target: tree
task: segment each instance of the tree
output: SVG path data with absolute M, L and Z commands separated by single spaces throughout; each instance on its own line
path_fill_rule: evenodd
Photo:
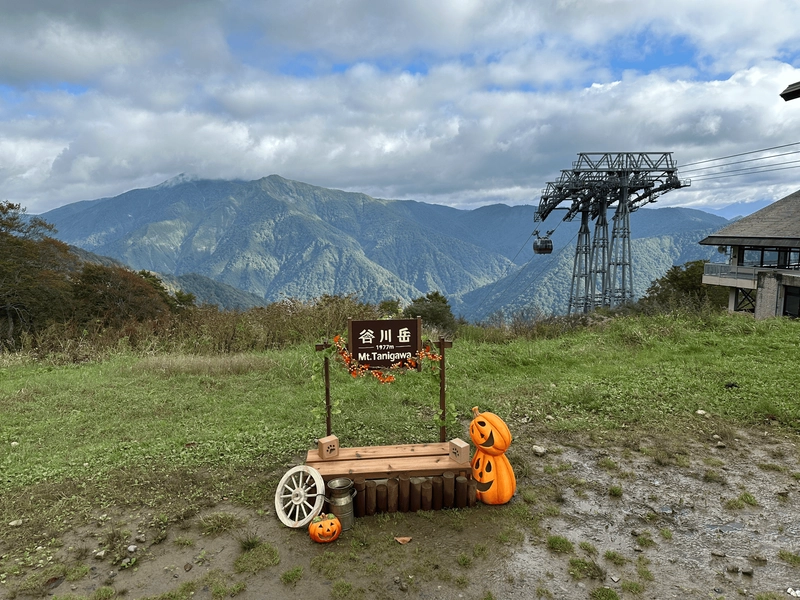
M 38 217 L 28 219 L 24 217 L 25 210 L 20 204 L 0 201 L 0 347 L 14 348 L 23 332 L 36 331 L 54 322 L 69 319 L 73 306 L 70 279 L 77 266 L 77 259 L 71 254 L 67 245 L 49 236 L 55 231 L 54 227 Z
M 73 282 L 73 291 L 76 302 L 76 317 L 79 322 L 86 324 L 92 323 L 105 327 L 121 327 L 126 321 L 143 321 L 156 319 L 170 313 L 170 304 L 164 297 L 170 298 L 162 286 L 157 288 L 150 277 L 146 278 L 123 267 L 85 263 L 80 273 Z
M 407 318 L 414 318 L 418 316 L 422 317 L 423 324 L 441 329 L 443 332 L 452 333 L 456 330 L 456 321 L 446 297 L 436 290 L 421 297 L 414 299 L 411 304 L 403 310 L 403 316 Z
M 653 281 L 646 291 L 645 295 L 641 300 L 641 304 L 666 306 L 683 304 L 696 305 L 707 302 L 713 307 L 720 308 L 727 306 L 728 300 L 728 289 L 720 286 L 712 286 L 701 283 L 705 264 L 707 260 L 689 261 L 682 266 L 671 266 L 664 276 Z

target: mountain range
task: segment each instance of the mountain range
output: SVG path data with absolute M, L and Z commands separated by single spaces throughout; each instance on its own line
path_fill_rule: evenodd
M 114 258 L 136 270 L 145 269 L 161 274 L 169 284 L 195 294 L 199 300 L 231 308 L 245 308 L 289 297 L 307 299 L 329 294 L 354 294 L 367 303 L 399 298 L 404 304 L 431 291 L 440 291 L 450 300 L 454 313 L 476 322 L 502 310 L 505 314 L 532 307 L 546 314 L 566 312 L 578 222 L 547 222 L 556 249 L 550 256 L 532 253 L 532 230 L 546 224 L 533 222 L 535 205 L 510 206 L 498 204 L 467 210 L 407 200 L 381 200 L 362 194 L 318 187 L 273 175 L 254 181 L 203 180 L 179 176 L 154 187 L 129 191 L 118 196 L 69 204 L 40 215 L 57 228 L 56 238 L 93 253 Z M 728 223 L 727 219 L 698 210 L 681 208 L 647 208 L 631 214 L 632 257 L 635 295 L 641 295 L 653 279 L 662 276 L 671 265 L 710 256 L 716 251 L 696 242 Z

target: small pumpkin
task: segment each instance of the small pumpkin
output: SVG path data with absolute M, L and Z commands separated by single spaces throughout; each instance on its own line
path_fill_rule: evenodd
M 512 438 L 509 428 L 501 418 L 495 414 L 490 412 L 480 413 L 478 407 L 472 407 L 474 417 L 470 425 L 470 436 L 477 449 L 482 451 L 491 455 L 499 455 L 504 453 L 510 446 Z
M 513 496 L 516 489 L 516 481 L 513 469 L 505 454 L 493 455 L 478 449 L 471 462 L 473 476 L 477 484 L 477 497 L 482 503 L 493 505 L 506 504 Z
M 335 541 L 339 536 L 341 532 L 341 524 L 338 518 L 332 513 L 318 515 L 313 518 L 308 528 L 309 534 L 312 540 L 318 543 L 326 543 Z

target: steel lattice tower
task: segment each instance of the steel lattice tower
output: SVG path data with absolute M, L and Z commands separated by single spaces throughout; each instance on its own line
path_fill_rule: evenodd
M 562 171 L 558 181 L 548 182 L 535 215 L 535 221 L 544 221 L 555 208 L 566 209 L 565 221 L 571 221 L 580 212 L 581 220 L 573 267 L 573 274 L 569 302 L 569 313 L 577 312 L 586 313 L 600 306 L 616 306 L 633 301 L 633 285 L 630 228 L 630 213 L 669 191 L 690 185 L 690 180 L 680 181 L 677 176 L 677 168 L 670 153 L 580 153 L 572 169 Z M 610 245 L 608 237 L 607 209 L 616 203 Z M 590 239 L 589 220 L 595 220 L 594 238 Z

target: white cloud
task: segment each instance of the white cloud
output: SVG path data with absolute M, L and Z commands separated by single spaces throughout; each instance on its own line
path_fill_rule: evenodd
M 753 2 L 741 0 L 654 2 L 581 0 L 531 4 L 512 0 L 380 3 L 363 0 L 320 1 L 255 3 L 246 0 L 156 3 L 34 2 L 26 10 L 0 0 L 4 18 L 0 25 L 0 177 L 1 198 L 22 202 L 35 214 L 67 202 L 121 193 L 133 187 L 153 185 L 182 172 L 208 178 L 257 178 L 273 173 L 320 185 L 361 191 L 380 197 L 403 197 L 470 207 L 488 202 L 537 203 L 542 188 L 583 151 L 674 151 L 679 164 L 797 141 L 800 122 L 800 103 L 783 103 L 777 93 L 799 77 L 800 5 L 770 0 L 755 11 Z M 659 204 L 717 205 L 756 196 L 775 197 L 797 188 L 798 171 L 710 180 L 662 197 Z

